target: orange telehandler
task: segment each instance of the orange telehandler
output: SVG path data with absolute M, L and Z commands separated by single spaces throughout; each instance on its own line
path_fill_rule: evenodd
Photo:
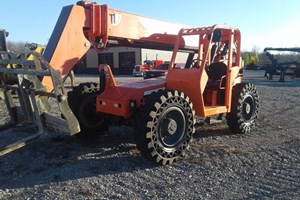
M 72 134 L 78 133 L 85 134 L 101 133 L 111 124 L 125 124 L 134 126 L 136 135 L 137 147 L 145 157 L 157 163 L 164 164 L 171 164 L 180 157 L 186 155 L 195 130 L 195 117 L 209 117 L 215 115 L 225 114 L 229 128 L 236 133 L 249 133 L 256 124 L 259 103 L 257 90 L 253 84 L 242 82 L 241 38 L 240 31 L 235 28 L 223 25 L 215 25 L 210 27 L 190 28 L 182 28 L 178 25 L 151 19 L 111 9 L 104 5 L 81 1 L 75 5 L 64 7 L 53 32 L 43 56 L 33 51 L 35 59 L 31 61 L 22 56 L 18 59 L 6 58 L 0 60 L 0 72 L 17 74 L 18 84 L 10 85 L 1 79 L 1 95 L 4 100 L 11 115 L 12 121 L 9 125 L 15 125 L 19 117 L 18 110 L 23 110 L 23 118 L 37 125 L 39 131 L 34 135 L 21 141 L 3 148 L 0 154 L 4 154 L 25 145 L 27 141 L 39 136 L 46 131 L 53 129 Z M 91 48 L 98 52 L 112 45 L 129 46 L 173 51 L 167 77 L 145 80 L 133 83 L 117 85 L 110 67 L 103 63 L 99 67 L 100 84 L 92 83 L 83 83 L 67 93 L 63 84 L 63 80 L 70 72 L 78 60 Z M 187 56 L 185 69 L 173 68 L 178 52 L 185 52 Z M 51 108 L 53 101 L 57 103 L 62 117 L 56 114 Z M 9 64 L 18 64 L 18 69 L 8 69 L 3 66 Z M 15 104 L 16 98 L 19 103 Z

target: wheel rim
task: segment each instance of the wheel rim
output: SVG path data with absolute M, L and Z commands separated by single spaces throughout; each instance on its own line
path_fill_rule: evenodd
M 176 107 L 171 107 L 166 110 L 162 116 L 161 121 L 158 127 L 159 142 L 161 143 L 163 147 L 166 151 L 170 151 L 184 141 L 185 131 L 186 133 L 186 118 L 184 114 L 180 108 Z
M 252 96 L 248 94 L 248 95 L 245 96 L 243 101 L 242 108 L 242 116 L 245 121 L 248 122 L 252 120 L 255 112 L 255 102 Z

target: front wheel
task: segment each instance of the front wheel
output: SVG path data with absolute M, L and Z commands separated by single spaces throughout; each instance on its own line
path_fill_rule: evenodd
M 106 124 L 105 115 L 96 112 L 96 101 L 97 93 L 90 93 L 92 94 L 86 93 L 88 94 L 84 94 L 79 97 L 79 100 L 74 110 L 74 113 L 78 120 L 80 125 L 81 130 L 81 134 L 82 133 L 86 135 L 97 135 L 103 133 L 107 128 Z
M 81 132 L 77 135 L 81 137 L 90 136 L 94 136 L 105 133 L 103 132 L 108 129 L 108 125 L 104 114 L 98 113 L 96 111 L 96 98 L 100 93 L 99 89 L 96 83 L 83 83 L 78 86 L 68 93 L 68 99 L 69 105 L 78 120 L 80 125 Z
M 253 84 L 249 83 L 243 83 L 237 85 L 233 87 L 232 100 L 231 108 L 231 112 L 227 114 L 227 123 L 231 131 L 235 133 L 242 133 L 240 134 L 249 133 L 255 126 L 258 114 L 259 103 L 259 99 L 258 94 L 256 88 Z
M 186 155 L 195 130 L 194 125 L 195 123 L 193 106 L 188 97 L 181 92 L 175 91 L 160 91 L 149 96 L 146 100 L 145 105 L 141 107 L 140 112 L 137 116 L 136 121 L 136 130 L 137 146 L 143 156 L 157 163 L 165 165 L 166 164 L 171 164 L 180 157 Z

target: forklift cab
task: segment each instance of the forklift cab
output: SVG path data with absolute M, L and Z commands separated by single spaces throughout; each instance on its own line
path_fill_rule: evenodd
M 169 70 L 166 83 L 168 89 L 179 90 L 189 96 L 193 103 L 195 110 L 197 116 L 207 116 L 230 112 L 231 106 L 232 86 L 242 81 L 241 77 L 239 77 L 239 72 L 241 68 L 240 47 L 240 34 L 239 30 L 231 27 L 220 25 L 215 25 L 215 26 L 204 28 L 184 29 L 179 33 L 179 37 L 185 38 L 190 37 L 198 37 L 198 41 L 193 44 L 199 44 L 195 47 L 183 46 L 178 43 L 174 49 L 171 64 L 175 61 L 177 52 L 179 52 L 181 48 L 189 48 L 186 69 L 180 71 L 171 69 Z

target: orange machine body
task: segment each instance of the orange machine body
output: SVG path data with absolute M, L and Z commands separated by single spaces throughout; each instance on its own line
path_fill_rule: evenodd
M 107 81 L 111 84 L 106 84 L 105 89 L 97 99 L 97 111 L 127 118 L 131 116 L 135 106 L 142 104 L 144 96 L 147 91 L 155 90 L 159 88 L 163 88 L 182 91 L 189 96 L 193 103 L 197 116 L 207 116 L 222 113 L 230 112 L 231 106 L 232 86 L 241 81 L 239 73 L 241 68 L 240 47 L 240 34 L 239 30 L 226 26 L 214 26 L 205 28 L 181 29 L 182 25 L 169 23 L 167 22 L 144 17 L 108 8 L 107 5 L 102 5 L 85 1 L 82 1 L 74 5 L 64 7 L 50 39 L 49 43 L 43 55 L 53 68 L 60 71 L 63 77 L 69 74 L 79 59 L 92 47 L 95 51 L 101 52 L 105 48 L 113 45 L 138 47 L 165 50 L 172 50 L 173 54 L 166 80 L 142 82 L 119 86 L 114 85 L 113 76 L 108 67 L 105 73 Z M 208 68 L 212 63 L 221 61 L 225 57 L 225 62 L 227 67 L 226 74 L 221 80 L 227 84 L 221 89 L 211 89 L 208 83 L 210 79 L 207 73 Z M 191 51 L 191 54 L 198 55 L 197 59 L 199 60 L 197 68 L 175 69 L 173 67 L 178 51 Z M 44 78 L 43 83 L 48 91 L 53 90 L 52 80 Z M 198 41 L 191 47 L 189 41 L 184 38 L 191 35 L 198 37 Z M 212 39 L 215 30 L 220 29 L 222 34 L 219 42 Z M 217 53 L 214 57 L 211 52 L 214 45 L 217 45 Z M 224 56 L 220 53 L 225 46 L 228 50 Z M 132 108 L 129 103 L 136 104 Z M 103 71 L 107 68 L 103 67 Z M 217 99 L 221 97 L 221 101 Z
M 134 110 L 144 103 L 144 98 L 146 94 L 159 89 L 177 90 L 183 92 L 189 97 L 193 104 L 197 116 L 208 116 L 230 112 L 231 108 L 232 87 L 236 84 L 241 82 L 241 75 L 242 63 L 240 55 L 240 34 L 239 30 L 228 26 L 222 26 L 217 25 L 210 27 L 200 28 L 182 29 L 178 34 L 168 72 L 166 79 L 162 78 L 145 80 L 139 82 L 121 85 L 116 85 L 109 66 L 103 66 L 99 68 L 104 72 L 106 80 L 105 89 L 97 98 L 97 112 L 119 116 L 128 119 L 134 112 Z M 199 60 L 196 67 L 189 68 L 188 63 L 185 69 L 181 69 L 173 68 L 175 62 L 176 56 L 179 51 L 188 51 Z M 215 63 L 226 68 L 223 76 L 219 78 L 220 80 L 212 80 L 208 72 Z M 185 36 L 198 36 L 199 42 L 194 47 L 186 46 Z M 221 33 L 219 40 L 214 41 L 214 34 L 217 34 L 216 30 Z M 217 87 L 212 87 L 211 82 L 218 83 Z M 215 46 L 214 55 L 212 52 L 213 46 Z
M 96 108 L 97 112 L 105 113 L 111 115 L 122 117 L 128 119 L 133 115 L 134 111 L 144 103 L 144 97 L 149 94 L 160 89 L 165 89 L 165 78 L 156 79 L 152 79 L 120 85 L 116 85 L 112 72 L 109 66 L 101 64 L 99 68 L 103 72 L 105 76 L 106 86 L 103 92 L 97 97 L 96 104 Z

